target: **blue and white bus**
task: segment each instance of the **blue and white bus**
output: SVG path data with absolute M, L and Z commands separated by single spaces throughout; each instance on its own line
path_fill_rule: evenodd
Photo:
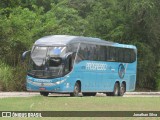
M 135 46 L 116 43 L 103 40 L 97 38 L 77 36 L 61 35 L 55 35 L 43 37 L 37 40 L 34 44 L 31 51 L 27 51 L 22 54 L 24 59 L 28 54 L 30 59 L 29 63 L 29 67 L 26 80 L 26 87 L 28 91 L 39 91 L 41 95 L 46 96 L 50 93 L 67 93 L 73 96 L 79 96 L 79 93 L 81 93 L 85 96 L 95 96 L 97 92 L 101 93 L 105 93 L 106 95 L 121 96 L 127 91 L 135 91 L 136 78 L 137 56 L 137 50 Z

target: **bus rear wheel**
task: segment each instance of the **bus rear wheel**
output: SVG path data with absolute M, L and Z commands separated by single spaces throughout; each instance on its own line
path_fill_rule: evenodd
M 70 93 L 70 96 L 74 97 L 78 97 L 80 92 L 80 86 L 78 82 L 75 83 L 75 84 L 73 93 Z
M 95 93 L 82 93 L 84 97 L 85 96 L 95 96 L 97 94 Z
M 50 94 L 47 92 L 40 92 L 40 95 L 44 96 L 48 96 Z
M 120 96 L 123 96 L 126 91 L 126 86 L 123 82 L 121 85 L 120 92 Z
M 120 94 L 120 87 L 118 83 L 115 83 L 114 87 L 113 96 L 119 96 Z

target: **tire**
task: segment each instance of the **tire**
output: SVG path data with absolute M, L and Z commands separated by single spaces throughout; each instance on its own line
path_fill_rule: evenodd
M 114 87 L 113 96 L 119 96 L 120 94 L 120 87 L 118 83 L 115 83 Z
M 126 85 L 123 83 L 122 82 L 120 89 L 120 96 L 123 96 L 126 91 Z
M 80 86 L 78 82 L 75 83 L 75 84 L 73 93 L 70 93 L 70 96 L 74 97 L 78 97 L 80 92 Z
M 40 95 L 44 96 L 48 96 L 50 94 L 47 92 L 40 92 Z
M 97 94 L 95 93 L 82 93 L 84 97 L 85 96 L 95 96 Z

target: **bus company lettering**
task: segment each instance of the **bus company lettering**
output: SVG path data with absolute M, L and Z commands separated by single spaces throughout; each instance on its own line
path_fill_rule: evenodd
M 103 71 L 107 70 L 107 65 L 102 63 L 87 63 L 86 66 L 86 70 L 98 70 Z

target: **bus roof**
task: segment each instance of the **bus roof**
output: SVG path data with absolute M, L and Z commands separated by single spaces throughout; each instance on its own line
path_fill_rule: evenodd
M 50 36 L 46 36 L 41 38 L 36 41 L 34 45 L 43 46 L 64 46 L 68 44 L 75 43 L 86 43 L 90 44 L 105 45 L 111 46 L 124 47 L 135 48 L 135 46 L 130 45 L 120 44 L 116 43 L 103 40 L 102 40 L 98 38 L 87 37 L 79 36 L 62 35 L 52 35 Z
M 46 36 L 39 39 L 35 42 L 35 45 L 56 45 L 54 44 L 61 45 L 65 45 L 73 43 L 80 43 L 82 42 L 89 43 L 104 44 L 102 45 L 107 44 L 113 44 L 113 42 L 110 42 L 102 40 L 98 38 L 87 37 L 77 36 L 61 35 L 54 35 L 50 36 Z

